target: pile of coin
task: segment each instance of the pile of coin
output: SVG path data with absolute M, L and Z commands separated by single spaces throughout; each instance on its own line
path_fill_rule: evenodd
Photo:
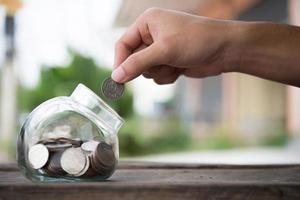
M 112 146 L 107 143 L 103 141 L 97 140 L 82 141 L 78 139 L 62 138 L 58 138 L 54 139 L 42 140 L 38 143 L 29 148 L 28 155 L 28 159 L 30 164 L 33 169 L 41 169 L 50 176 L 66 176 L 82 177 L 105 176 L 109 176 L 113 172 L 116 165 L 116 158 Z

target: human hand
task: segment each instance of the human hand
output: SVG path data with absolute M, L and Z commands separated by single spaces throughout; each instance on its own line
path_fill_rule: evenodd
M 233 67 L 227 61 L 225 55 L 227 45 L 231 35 L 230 30 L 233 22 L 216 20 L 175 11 L 152 8 L 143 13 L 133 24 L 118 41 L 115 48 L 115 57 L 114 70 L 111 77 L 116 81 L 122 83 L 129 81 L 142 74 L 147 78 L 152 78 L 157 84 L 165 84 L 172 83 L 181 75 L 200 78 L 210 76 L 217 75 L 225 71 L 231 71 L 230 67 Z

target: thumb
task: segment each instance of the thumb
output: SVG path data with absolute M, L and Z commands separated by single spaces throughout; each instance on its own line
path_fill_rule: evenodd
M 111 76 L 113 80 L 117 82 L 122 83 L 129 81 L 137 77 L 143 73 L 145 71 L 153 66 L 160 65 L 161 59 L 163 55 L 160 52 L 158 47 L 154 44 L 151 45 L 143 49 L 132 54 L 119 66 L 113 71 Z

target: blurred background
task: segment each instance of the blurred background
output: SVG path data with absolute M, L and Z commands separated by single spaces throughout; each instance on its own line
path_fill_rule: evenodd
M 110 76 L 114 53 L 114 44 L 130 24 L 146 9 L 153 6 L 178 10 L 200 15 L 223 19 L 258 20 L 270 21 L 300 25 L 300 1 L 294 0 L 184 0 L 112 0 L 108 1 L 92 0 L 0 0 L 0 163 L 15 162 L 16 139 L 23 121 L 32 109 L 44 101 L 55 96 L 69 95 L 78 83 L 83 83 L 100 95 L 100 86 L 103 79 Z M 119 133 L 120 147 L 120 154 L 123 159 L 134 160 L 197 163 L 262 164 L 300 163 L 300 89 L 241 74 L 232 73 L 203 79 L 194 79 L 182 77 L 172 85 L 158 86 L 152 81 L 140 77 L 126 85 L 126 93 L 118 102 L 109 102 L 126 121 Z

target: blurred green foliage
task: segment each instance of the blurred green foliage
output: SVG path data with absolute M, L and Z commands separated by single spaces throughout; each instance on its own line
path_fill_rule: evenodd
M 184 126 L 177 118 L 172 117 L 164 119 L 159 120 L 160 126 L 158 129 L 152 131 L 143 130 L 144 128 L 142 124 L 143 119 L 136 117 L 128 120 L 122 129 L 122 133 L 119 134 L 120 144 L 120 156 L 136 156 L 140 155 L 160 153 L 165 152 L 171 152 L 187 150 L 191 147 L 192 142 L 188 127 Z M 149 132 L 146 135 L 145 132 Z
M 247 146 L 246 142 L 245 142 L 240 138 L 233 136 L 229 134 L 217 133 L 211 133 L 201 140 L 197 141 L 198 142 L 193 143 L 194 149 L 202 150 L 203 149 L 216 149 L 221 150 L 230 149 L 234 148 L 243 147 Z
M 29 112 L 37 106 L 43 102 L 51 98 L 58 96 L 69 96 L 71 93 L 79 83 L 82 83 L 88 87 L 106 101 L 108 99 L 105 99 L 100 91 L 102 81 L 108 77 L 110 77 L 111 71 L 106 68 L 102 66 L 97 66 L 93 59 L 88 57 L 83 56 L 77 53 L 71 51 L 71 61 L 68 65 L 64 66 L 44 66 L 41 71 L 40 80 L 36 87 L 32 88 L 33 89 L 25 88 L 20 86 L 18 94 L 18 104 L 20 111 L 25 112 Z M 117 101 L 107 101 L 122 117 L 126 118 L 133 114 L 133 97 L 131 91 L 127 89 L 123 96 Z
M 283 129 L 279 130 L 274 130 L 272 131 L 263 138 L 259 143 L 259 145 L 266 146 L 283 146 L 287 144 L 289 140 L 289 136 L 290 134 L 288 133 Z

